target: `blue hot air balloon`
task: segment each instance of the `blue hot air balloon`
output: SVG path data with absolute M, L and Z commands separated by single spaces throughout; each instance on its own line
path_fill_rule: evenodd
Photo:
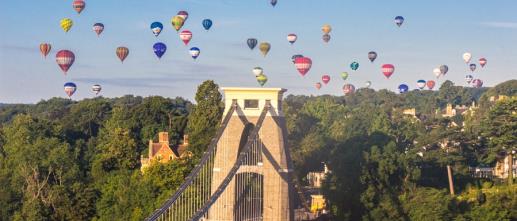
M 69 98 L 70 97 L 74 94 L 77 88 L 76 84 L 72 82 L 68 82 L 64 84 L 64 90 L 66 94 L 67 94 Z
M 273 7 L 276 6 L 277 2 L 277 0 L 271 0 L 271 2 L 270 2 Z
M 161 32 L 163 28 L 163 24 L 159 22 L 153 22 L 150 26 L 150 28 L 155 36 L 158 36 Z
M 191 56 L 192 56 L 193 59 L 195 59 L 199 56 L 200 52 L 200 49 L 196 47 L 194 47 L 190 48 L 190 52 L 189 50 Z
M 403 24 L 404 20 L 405 19 L 401 16 L 396 16 L 394 20 L 395 20 L 396 25 L 399 27 Z
M 165 52 L 166 52 L 167 48 L 165 44 L 161 42 L 157 42 L 159 43 L 154 44 L 153 48 L 154 52 L 159 59 L 162 57 Z
M 247 40 L 247 44 L 250 49 L 253 50 L 256 46 L 258 42 L 258 40 L 254 38 L 250 38 Z
M 350 68 L 355 71 L 356 70 L 359 68 L 359 63 L 357 62 L 353 62 L 350 64 Z
M 211 27 L 213 23 L 212 20 L 208 19 L 204 19 L 202 22 L 202 24 L 204 28 L 204 29 L 208 31 Z
M 418 80 L 417 83 L 417 87 L 421 90 L 425 88 L 427 82 L 424 80 Z
M 398 88 L 400 93 L 406 93 L 409 89 L 408 85 L 404 84 L 400 84 Z

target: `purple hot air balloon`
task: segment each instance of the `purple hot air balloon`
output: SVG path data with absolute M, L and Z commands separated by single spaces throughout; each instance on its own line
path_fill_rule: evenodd
M 153 48 L 154 52 L 159 59 L 161 59 L 161 58 L 164 54 L 166 52 L 167 48 L 165 44 L 161 42 L 157 42 L 159 43 L 154 44 Z

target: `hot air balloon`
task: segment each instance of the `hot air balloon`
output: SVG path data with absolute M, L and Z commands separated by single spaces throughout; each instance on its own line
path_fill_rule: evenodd
M 291 57 L 293 63 L 295 63 L 295 59 L 299 57 L 303 57 L 303 55 L 299 54 L 295 54 L 297 55 L 293 55 L 292 58 Z
M 424 80 L 418 80 L 417 83 L 417 87 L 421 90 L 425 88 L 427 82 Z
M 60 23 L 61 28 L 66 32 L 67 32 L 71 29 L 73 25 L 73 21 L 72 20 L 68 18 L 65 18 L 61 20 Z
M 322 77 L 322 81 L 326 86 L 330 80 L 330 76 L 328 75 L 323 75 Z
M 296 42 L 297 38 L 297 35 L 295 34 L 288 34 L 287 38 L 288 42 L 292 44 Z
M 167 48 L 165 44 L 161 42 L 160 42 L 153 44 L 153 50 L 156 55 L 160 60 L 161 58 L 165 52 L 166 52 Z
M 258 42 L 257 39 L 253 38 L 249 38 L 248 40 L 247 38 L 247 44 L 250 49 L 253 50 L 256 46 Z
M 86 4 L 85 4 L 84 0 L 74 0 L 73 4 L 73 8 L 79 15 L 84 9 Z
M 448 66 L 446 65 L 442 65 L 439 67 L 441 75 L 445 75 L 448 71 Z
M 408 85 L 404 84 L 400 84 L 398 87 L 399 93 L 406 93 L 409 89 Z
M 188 12 L 184 11 L 180 11 L 177 13 L 177 17 L 178 16 L 182 17 L 185 22 L 187 20 L 189 15 Z
M 75 56 L 74 53 L 68 50 L 60 50 L 62 51 L 58 51 L 56 55 L 56 61 L 57 63 L 64 73 L 66 75 L 69 69 L 73 64 L 75 60 Z
M 96 84 L 92 86 L 92 91 L 96 94 L 94 95 L 98 95 L 101 91 L 102 89 L 101 85 L 97 84 Z
M 436 82 L 432 80 L 428 80 L 426 84 L 426 85 L 428 88 L 428 89 L 432 90 L 434 87 L 436 83 Z
M 330 25 L 326 24 L 322 26 L 322 31 L 324 34 L 328 34 L 330 33 L 332 29 Z
M 350 95 L 354 93 L 355 91 L 355 86 L 351 84 L 345 84 L 342 89 L 343 89 L 344 94 L 346 95 Z
M 171 19 L 171 22 L 175 30 L 178 31 L 181 29 L 184 24 L 185 20 L 182 16 L 177 15 L 175 16 Z
M 342 72 L 341 75 L 342 79 L 345 80 L 348 78 L 349 74 L 346 72 Z
M 49 53 L 51 50 L 51 44 L 45 43 L 41 43 L 40 46 L 40 51 L 42 55 L 46 58 L 46 57 Z
M 266 56 L 269 51 L 271 47 L 271 45 L 270 44 L 266 42 L 262 42 L 261 44 L 260 42 L 259 48 L 264 57 Z
M 150 28 L 155 36 L 157 37 L 161 32 L 163 29 L 163 24 L 160 22 L 153 22 L 152 24 L 151 22 Z
M 482 68 L 486 65 L 487 61 L 487 59 L 485 58 L 480 58 L 479 61 L 479 63 Z
M 122 63 L 125 60 L 129 53 L 129 49 L 126 47 L 118 47 L 116 50 L 116 54 L 121 61 Z
M 259 76 L 259 75 L 263 74 L 263 69 L 260 67 L 254 67 L 252 71 L 255 76 Z
M 472 57 L 471 53 L 465 52 L 467 53 L 464 53 L 462 57 L 464 58 L 462 59 L 466 62 L 464 63 L 469 63 Z
M 192 34 L 191 31 L 187 30 L 185 30 L 181 32 L 179 36 L 180 36 L 180 38 L 184 43 L 185 45 L 189 45 L 188 44 L 192 38 Z
M 212 20 L 208 19 L 204 19 L 202 22 L 202 24 L 204 28 L 204 29 L 208 31 L 212 26 L 213 23 Z
M 388 80 L 393 73 L 394 73 L 395 69 L 394 65 L 390 64 L 385 64 L 383 65 L 382 66 L 382 71 L 384 75 Z
M 317 88 L 319 90 L 322 86 L 323 85 L 319 82 L 315 83 L 316 90 Z
M 435 68 L 433 69 L 433 73 L 438 79 L 440 77 L 441 73 L 441 72 L 440 68 Z
M 359 68 L 359 63 L 357 62 L 353 62 L 350 64 L 350 68 L 355 71 Z
M 483 83 L 483 81 L 479 79 L 474 79 L 472 82 L 472 86 L 476 88 L 478 88 L 482 87 Z
M 366 81 L 365 83 L 365 87 L 368 88 L 371 86 L 372 82 L 370 81 Z
M 93 26 L 93 30 L 99 37 L 100 35 L 103 31 L 104 29 L 104 25 L 101 23 L 95 23 Z
M 271 0 L 270 4 L 274 7 L 276 6 L 277 2 L 277 0 Z
M 71 97 L 75 92 L 77 88 L 76 84 L 72 82 L 68 82 L 64 84 L 64 90 L 66 94 L 67 94 L 70 99 Z
M 264 86 L 268 79 L 266 75 L 262 74 L 260 74 L 260 75 L 256 77 L 258 83 L 262 86 Z
M 475 71 L 477 66 L 475 65 L 477 64 L 470 64 L 469 67 L 472 72 L 474 72 Z
M 396 25 L 399 27 L 403 24 L 404 20 L 405 19 L 401 16 L 396 16 L 394 20 Z
M 470 84 L 474 78 L 472 75 L 466 75 L 465 79 L 468 84 Z
M 189 52 L 193 59 L 197 59 L 197 57 L 198 57 L 200 53 L 200 49 L 196 47 L 191 47 L 193 48 L 190 48 Z
M 373 51 L 370 51 L 368 54 L 368 59 L 372 62 L 374 62 L 377 57 L 377 53 Z
M 302 76 L 305 76 L 310 69 L 312 65 L 312 61 L 310 58 L 306 57 L 299 57 L 295 59 L 295 66 L 299 72 Z
M 328 43 L 330 41 L 331 37 L 329 34 L 325 34 L 322 36 L 322 40 L 326 43 Z

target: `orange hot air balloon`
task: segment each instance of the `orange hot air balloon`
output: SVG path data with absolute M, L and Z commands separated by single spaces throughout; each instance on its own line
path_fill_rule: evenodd
M 121 61 L 122 63 L 125 60 L 129 53 L 129 49 L 126 47 L 119 47 L 116 49 L 116 53 L 118 57 Z
M 40 51 L 42 55 L 46 58 L 46 57 L 49 53 L 51 50 L 51 44 L 46 43 L 42 43 L 41 45 L 40 43 Z
M 431 90 L 433 89 L 436 83 L 435 81 L 431 80 L 430 80 L 426 82 L 427 87 Z

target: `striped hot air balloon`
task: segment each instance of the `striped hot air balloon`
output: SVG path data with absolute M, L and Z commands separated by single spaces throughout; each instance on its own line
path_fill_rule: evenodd
M 180 34 L 180 36 L 179 34 L 181 40 L 183 41 L 185 45 L 189 45 L 188 44 L 192 38 L 192 32 L 188 30 L 183 30 Z
M 295 59 L 295 66 L 301 75 L 304 76 L 307 74 L 310 69 L 312 65 L 312 61 L 310 58 L 306 57 L 299 57 Z
M 189 16 L 188 12 L 184 11 L 180 11 L 176 14 L 181 17 L 182 17 L 185 22 L 187 20 Z
M 75 56 L 74 53 L 68 50 L 60 50 L 62 51 L 58 51 L 56 55 L 56 61 L 57 63 L 64 73 L 66 75 L 69 69 L 73 64 L 75 60 Z
M 75 92 L 77 88 L 76 84 L 72 82 L 68 82 L 64 84 L 64 90 L 68 97 L 71 98 L 71 97 Z
M 193 48 L 190 48 L 189 52 L 193 59 L 197 59 L 199 57 L 200 53 L 200 49 L 196 47 L 191 47 Z
M 85 0 L 74 0 L 73 5 L 73 9 L 79 14 L 83 11 L 86 5 L 84 1 Z
M 103 32 L 104 28 L 104 25 L 101 23 L 95 23 L 93 26 L 93 31 L 98 35 L 96 36 L 101 36 L 99 35 Z
M 46 43 L 42 43 L 41 45 L 40 43 L 40 51 L 42 55 L 46 58 L 46 57 L 49 53 L 51 50 L 51 44 Z
M 294 44 L 295 43 L 297 39 L 297 35 L 295 34 L 288 34 L 287 39 L 290 44 Z
M 94 95 L 98 95 L 101 91 L 102 89 L 101 85 L 97 84 L 96 84 L 92 86 L 92 91 L 96 94 Z
M 125 60 L 129 53 L 129 49 L 126 47 L 119 47 L 116 49 L 116 53 L 117 57 L 121 60 L 122 64 L 124 60 Z

